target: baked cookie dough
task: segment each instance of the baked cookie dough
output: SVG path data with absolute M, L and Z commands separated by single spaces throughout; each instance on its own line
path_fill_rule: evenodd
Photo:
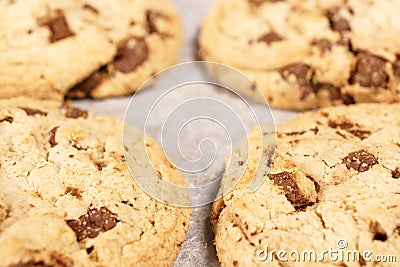
M 255 175 L 255 158 L 251 156 L 244 175 L 236 187 L 213 204 L 212 221 L 218 257 L 223 266 L 397 266 L 395 262 L 369 262 L 379 255 L 393 255 L 400 259 L 400 131 L 400 104 L 360 104 L 348 107 L 343 106 L 323 109 L 313 113 L 304 113 L 276 128 L 276 154 L 269 174 L 262 174 L 266 180 L 255 193 L 249 193 L 249 186 Z M 323 250 L 331 249 L 345 252 L 358 250 L 362 256 L 354 261 L 350 258 L 330 260 L 328 254 L 320 261 Z M 249 135 L 250 149 L 263 154 L 264 147 L 260 146 L 260 131 L 256 130 Z M 265 256 L 273 250 L 288 252 L 285 256 L 288 262 L 278 261 L 277 254 L 265 260 Z M 316 251 L 317 259 L 301 261 L 304 251 Z M 227 173 L 222 181 L 221 192 L 230 180 L 237 178 Z M 242 151 L 236 151 L 230 160 L 239 168 L 244 162 L 237 162 L 237 157 Z M 367 250 L 373 253 L 364 258 L 362 253 Z M 294 260 L 290 260 L 289 255 L 293 250 L 301 255 L 291 254 Z
M 341 104 L 351 104 L 361 102 L 380 102 L 391 103 L 400 101 L 400 44 L 397 39 L 400 34 L 400 25 L 397 21 L 400 2 L 395 0 L 370 1 L 356 0 L 334 0 L 330 1 L 318 0 L 218 0 L 204 20 L 199 38 L 199 54 L 202 59 L 226 64 L 241 71 L 254 81 L 270 105 L 276 108 L 302 110 Z M 264 101 L 255 92 L 255 87 L 237 88 L 258 101 Z
M 57 1 L 40 0 L 36 1 L 22 0 L 8 0 L 0 2 L 0 37 L 2 41 L 0 45 L 0 97 L 5 98 L 23 95 L 43 99 L 52 99 L 60 101 L 67 95 L 71 98 L 78 97 L 88 97 L 99 98 L 124 95 L 132 93 L 149 77 L 175 62 L 182 40 L 182 29 L 179 17 L 169 0 L 129 0 L 103 1 L 87 0 Z
M 49 103 L 26 107 L 26 100 L 13 101 L 1 100 L 0 105 L 0 249 L 1 266 L 172 266 L 185 239 L 189 225 L 190 209 L 175 207 L 158 202 L 141 190 L 130 174 L 126 165 L 122 140 L 122 122 L 114 117 L 106 116 L 95 116 L 68 105 L 62 109 L 49 109 Z M 135 150 L 130 149 L 128 153 L 140 168 L 144 168 L 150 178 L 154 176 L 180 186 L 185 186 L 183 175 L 169 164 L 160 147 L 153 139 L 146 137 L 145 142 L 155 170 L 148 166 L 146 160 L 140 157 L 135 157 Z M 140 133 L 136 131 L 135 139 L 144 140 Z

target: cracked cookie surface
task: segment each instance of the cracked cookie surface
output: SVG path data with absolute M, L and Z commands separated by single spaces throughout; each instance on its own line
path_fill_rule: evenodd
M 220 0 L 214 6 L 204 20 L 199 38 L 200 47 L 199 54 L 202 59 L 219 62 L 237 68 L 254 81 L 272 107 L 299 110 L 342 104 L 349 104 L 361 102 L 380 102 L 391 103 L 400 101 L 400 79 L 399 64 L 400 46 L 395 37 L 400 34 L 400 27 L 396 20 L 397 14 L 395 10 L 400 9 L 400 3 L 395 0 L 372 1 L 352 0 L 335 0 L 331 1 L 315 0 L 298 1 L 294 0 L 271 1 L 233 0 Z M 258 97 L 253 88 L 243 88 L 244 94 L 254 98 Z
M 182 37 L 182 27 L 176 11 L 169 0 L 154 1 L 131 0 L 105 1 L 82 0 L 64 1 L 52 1 L 42 0 L 36 1 L 20 0 L 14 1 L 8 0 L 0 2 L 0 15 L 2 19 L 0 23 L 1 53 L 2 61 L 0 65 L 0 97 L 4 98 L 23 95 L 43 99 L 62 100 L 66 94 L 71 98 L 91 97 L 96 98 L 125 95 L 132 93 L 149 77 L 174 63 L 180 48 Z
M 106 116 L 96 116 L 67 105 L 63 110 L 55 109 L 50 101 L 27 105 L 28 100 L 20 98 L 14 101 L 0 100 L 0 131 L 1 135 L 0 148 L 0 250 L 1 266 L 172 266 L 179 252 L 189 226 L 190 209 L 169 206 L 155 200 L 138 187 L 127 168 L 121 136 L 122 132 L 122 122 L 114 117 Z M 181 186 L 186 184 L 181 173 L 168 164 L 159 145 L 153 139 L 145 137 L 146 147 L 156 170 L 147 165 L 147 161 L 136 155 L 136 151 L 129 146 L 129 154 L 148 177 L 157 177 Z M 144 140 L 142 135 L 137 131 L 131 137 L 135 142 Z
M 400 256 L 400 182 L 399 178 L 400 136 L 400 104 L 359 104 L 349 107 L 343 106 L 326 108 L 313 113 L 304 113 L 277 127 L 276 138 L 276 154 L 270 171 L 261 187 L 254 193 L 249 193 L 249 185 L 255 174 L 256 160 L 251 156 L 244 175 L 236 187 L 213 205 L 212 220 L 218 256 L 223 266 L 304 266 L 305 262 L 279 262 L 275 257 L 274 261 L 260 262 L 257 257 L 257 251 L 264 250 L 267 245 L 270 252 L 274 250 L 296 251 L 315 250 L 319 256 L 323 250 L 337 249 L 337 242 L 344 238 L 348 243 L 347 250 L 371 251 L 376 255 L 393 255 Z M 387 266 L 395 265 L 366 262 L 361 258 L 359 262 L 331 262 L 327 256 L 323 262 L 307 262 L 307 266 Z M 255 130 L 249 135 L 250 151 L 264 151 L 260 144 L 260 132 Z M 227 173 L 222 183 L 222 191 L 226 182 L 233 178 Z M 234 165 L 236 161 L 236 155 L 241 151 L 236 151 L 231 158 Z M 237 167 L 244 163 L 238 162 Z

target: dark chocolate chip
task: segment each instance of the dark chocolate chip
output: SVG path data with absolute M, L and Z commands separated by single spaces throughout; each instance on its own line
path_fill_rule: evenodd
M 364 172 L 367 171 L 372 168 L 372 166 L 378 164 L 378 160 L 375 156 L 368 152 L 364 150 L 360 150 L 360 151 L 353 152 L 343 159 L 343 163 L 346 164 L 347 169 L 353 169 L 360 172 Z
M 79 199 L 83 197 L 82 196 L 79 189 L 71 187 L 67 187 L 66 192 L 65 190 L 65 194 L 68 194 L 73 196 Z
M 93 208 L 89 210 L 87 214 L 80 216 L 78 220 L 68 220 L 67 223 L 72 229 L 76 234 L 78 243 L 79 242 L 84 239 L 89 238 L 96 238 L 100 233 L 109 231 L 115 227 L 118 221 L 113 213 L 111 213 L 105 206 L 100 208 Z
M 348 105 L 356 104 L 355 103 L 354 97 L 348 94 L 343 94 L 342 96 L 343 104 Z
M 331 29 L 334 31 L 340 32 L 351 31 L 351 28 L 349 23 L 346 19 L 342 17 L 338 14 L 337 10 L 331 10 L 326 13 L 327 18 L 328 17 Z
M 386 241 L 388 237 L 386 232 L 383 228 L 379 223 L 375 221 L 376 222 L 371 222 L 369 226 L 370 230 L 373 235 L 373 240 L 385 242 L 383 241 Z
M 88 97 L 90 96 L 92 91 L 102 82 L 102 73 L 101 71 L 97 71 L 78 84 L 76 85 L 71 89 L 70 90 L 68 94 L 73 97 L 78 94 L 82 97 Z
M 49 142 L 51 146 L 51 147 L 55 147 L 58 143 L 57 143 L 55 138 L 56 134 L 57 131 L 59 127 L 53 127 L 55 128 L 51 129 L 50 134 Z
M 93 6 L 86 3 L 83 5 L 83 8 L 89 10 L 94 13 L 97 14 L 99 14 L 99 11 L 94 7 Z
M 149 50 L 145 40 L 142 37 L 137 39 L 132 39 L 125 42 L 120 46 L 118 50 L 117 55 L 114 61 L 114 65 L 117 70 L 123 73 L 129 73 L 135 70 L 139 66 L 146 61 L 147 57 L 148 59 Z
M 94 248 L 94 246 L 90 246 L 92 247 L 86 248 L 87 255 L 88 253 L 89 255 L 93 252 Z
M 384 86 L 387 82 L 389 78 L 385 70 L 386 61 L 383 59 L 377 56 L 362 52 L 358 54 L 358 60 L 355 71 L 350 81 L 353 84 L 358 84 L 364 87 L 380 87 Z
M 283 37 L 274 32 L 271 32 L 267 33 L 258 38 L 257 42 L 263 42 L 267 44 L 270 44 L 274 42 L 278 42 L 283 40 Z
M 312 45 L 313 45 L 319 48 L 322 52 L 326 52 L 331 50 L 332 48 L 332 42 L 328 39 L 323 38 L 321 39 L 317 39 L 312 41 Z
M 47 116 L 48 113 L 42 111 L 37 109 L 28 108 L 24 107 L 19 108 L 23 110 L 24 110 L 27 115 L 30 116 L 39 115 L 43 116 Z
M 392 177 L 395 179 L 399 179 L 400 177 L 400 168 L 396 168 L 393 172 L 392 170 Z
M 16 264 L 9 265 L 9 267 L 52 267 L 52 265 L 49 265 L 45 263 L 42 261 L 36 262 L 30 261 L 28 262 L 24 262 L 26 263 L 21 262 Z
M 287 199 L 291 202 L 293 206 L 297 207 L 301 207 L 308 206 L 313 204 L 315 203 L 311 202 L 305 197 L 301 194 L 298 186 L 295 179 L 290 172 L 283 172 L 281 173 L 275 174 L 271 174 L 269 175 L 269 179 L 273 181 L 275 185 L 279 186 L 284 192 Z
M 10 123 L 14 122 L 13 121 L 13 117 L 8 116 L 2 119 L 0 119 L 0 123 L 6 121 Z
M 348 132 L 361 139 L 362 140 L 366 139 L 367 138 L 371 135 L 371 132 L 367 130 L 348 130 Z
M 84 119 L 88 118 L 88 112 L 75 107 L 67 106 L 65 115 L 67 118 L 71 118 L 75 119 L 80 118 L 84 118 Z
M 352 122 L 348 121 L 338 122 L 331 120 L 328 121 L 328 126 L 335 129 L 338 128 L 345 130 L 349 129 L 355 126 L 354 125 Z
M 311 67 L 303 63 L 294 63 L 284 67 L 281 69 L 281 73 L 284 79 L 288 80 L 291 76 L 295 77 L 299 85 L 309 85 L 313 74 Z
M 57 17 L 45 23 L 44 25 L 48 26 L 52 34 L 51 34 L 50 38 L 50 42 L 56 42 L 58 41 L 75 35 L 70 29 L 68 25 L 67 21 L 65 17 L 61 12 Z

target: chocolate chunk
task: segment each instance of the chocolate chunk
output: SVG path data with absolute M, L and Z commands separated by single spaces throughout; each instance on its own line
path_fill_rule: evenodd
M 281 173 L 275 174 L 271 174 L 269 175 L 269 179 L 273 181 L 275 185 L 279 186 L 284 192 L 287 199 L 291 202 L 293 206 L 298 207 L 302 207 L 314 204 L 301 194 L 298 186 L 295 179 L 290 172 L 283 172 Z
M 328 121 L 328 126 L 335 129 L 338 128 L 346 130 L 351 128 L 355 126 L 354 125 L 352 122 L 348 121 L 338 122 L 331 120 Z
M 342 99 L 341 90 L 341 89 L 331 84 L 327 83 L 318 83 L 313 85 L 312 85 L 314 92 L 317 92 L 321 90 L 327 90 L 329 93 L 331 101 L 332 100 L 338 100 Z
M 47 113 L 37 109 L 33 109 L 24 107 L 19 108 L 23 110 L 24 110 L 28 116 L 32 116 L 36 115 L 47 116 Z
M 78 220 L 68 220 L 67 223 L 72 229 L 76 234 L 78 243 L 79 242 L 84 239 L 89 238 L 93 238 L 97 237 L 100 233 L 109 231 L 115 227 L 118 221 L 113 213 L 111 213 L 105 206 L 100 208 L 93 208 L 89 210 L 87 214 L 80 216 Z
M 347 31 L 351 31 L 351 28 L 349 23 L 346 19 L 342 17 L 338 14 L 337 10 L 331 10 L 326 13 L 327 18 L 328 17 L 331 29 L 334 31 L 343 32 Z
M 261 36 L 257 41 L 260 42 L 265 42 L 266 44 L 270 44 L 274 42 L 278 42 L 283 40 L 283 37 L 274 32 L 270 32 Z
M 88 117 L 88 112 L 84 110 L 82 110 L 78 108 L 70 106 L 67 106 L 65 116 L 68 118 L 74 118 L 72 119 L 82 118 L 87 119 Z
M 343 104 L 348 105 L 356 104 L 355 103 L 355 101 L 353 96 L 347 94 L 343 94 L 345 95 L 342 95 Z
M 396 61 L 392 64 L 393 70 L 393 72 L 395 76 L 400 77 L 400 56 L 397 56 Z
M 384 86 L 387 82 L 389 77 L 385 71 L 386 61 L 383 59 L 377 56 L 362 52 L 358 54 L 358 60 L 355 71 L 350 81 L 353 84 L 358 84 L 365 87 L 380 87 Z
M 317 39 L 312 41 L 312 45 L 313 45 L 319 48 L 322 52 L 326 52 L 331 50 L 332 48 L 332 42 L 330 40 L 323 38 L 321 39 Z
M 51 146 L 52 147 L 56 146 L 58 144 L 55 139 L 56 133 L 59 127 L 55 127 L 50 131 L 50 135 L 49 142 Z
M 392 177 L 395 179 L 399 179 L 400 177 L 400 168 L 396 168 L 393 172 L 392 170 Z
M 82 196 L 79 189 L 71 187 L 67 187 L 66 192 L 65 190 L 65 194 L 68 194 L 73 196 L 79 199 L 83 197 Z
M 14 122 L 13 121 L 13 117 L 8 116 L 2 119 L 0 119 L 0 123 L 6 121 L 10 123 Z
M 45 263 L 42 261 L 36 262 L 30 261 L 28 262 L 24 262 L 26 263 L 21 262 L 16 264 L 9 265 L 9 267 L 52 267 L 52 265 L 49 265 Z
M 76 85 L 71 89 L 70 90 L 67 97 L 71 96 L 73 97 L 77 95 L 81 95 L 81 97 L 88 97 L 90 96 L 92 91 L 102 82 L 103 74 L 102 76 L 102 71 L 97 71 L 78 84 Z
M 364 150 L 360 150 L 360 151 L 353 152 L 343 159 L 343 163 L 346 164 L 347 169 L 353 169 L 360 172 L 364 172 L 367 171 L 372 168 L 372 166 L 378 164 L 378 160 L 375 156 L 368 152 Z
M 362 140 L 366 139 L 367 138 L 371 135 L 371 132 L 367 130 L 348 130 L 348 132 L 361 139 Z
M 47 26 L 48 26 L 51 32 L 50 41 L 51 42 L 53 43 L 58 41 L 75 35 L 70 29 L 67 22 L 65 17 L 61 11 L 60 14 L 55 18 L 43 24 Z
M 383 228 L 379 223 L 379 222 L 374 221 L 376 222 L 371 222 L 369 226 L 370 230 L 373 235 L 373 240 L 380 241 L 386 241 L 388 237 L 386 232 Z
M 156 33 L 160 33 L 160 32 L 155 22 L 158 18 L 160 18 L 164 17 L 164 15 L 158 12 L 149 10 L 146 13 L 146 17 L 148 32 L 150 34 Z
M 117 55 L 114 61 L 114 65 L 117 70 L 123 73 L 129 73 L 135 70 L 139 66 L 146 61 L 147 57 L 148 59 L 149 50 L 145 40 L 142 37 L 137 39 L 133 39 L 129 40 L 121 45 L 118 50 Z
M 83 8 L 89 10 L 94 13 L 97 14 L 99 14 L 99 11 L 94 7 L 93 6 L 86 3 L 83 5 Z
M 303 63 L 294 63 L 287 66 L 286 66 L 281 69 L 281 73 L 284 79 L 288 80 L 291 76 L 295 77 L 299 85 L 309 85 L 313 74 L 311 67 Z

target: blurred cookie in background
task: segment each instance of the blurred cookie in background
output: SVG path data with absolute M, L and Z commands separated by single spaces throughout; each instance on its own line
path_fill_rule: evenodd
M 309 109 L 340 104 L 351 104 L 361 102 L 380 102 L 391 103 L 400 101 L 400 44 L 395 37 L 400 35 L 400 25 L 397 21 L 397 10 L 400 10 L 400 2 L 393 0 L 373 1 L 351 0 L 347 1 L 339 0 L 328 1 L 316 0 L 297 1 L 293 0 L 272 1 L 238 0 L 218 0 L 204 20 L 199 38 L 200 47 L 199 54 L 203 60 L 215 61 L 237 68 L 254 81 L 272 107 L 299 110 Z M 255 98 L 254 88 L 241 88 L 250 97 Z M 254 99 L 261 102 L 264 100 Z

